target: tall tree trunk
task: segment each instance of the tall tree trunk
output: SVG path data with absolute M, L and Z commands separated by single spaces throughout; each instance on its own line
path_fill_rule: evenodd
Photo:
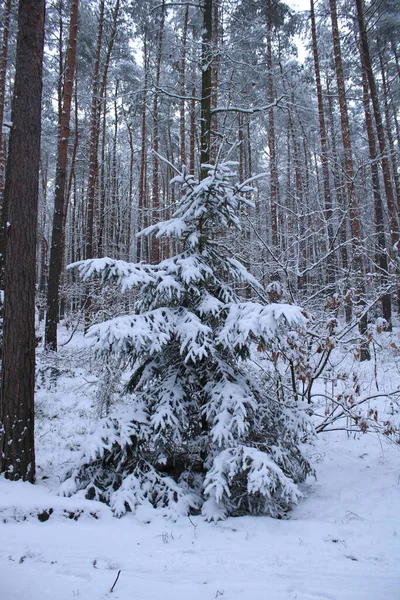
M 55 188 L 53 223 L 47 294 L 47 309 L 45 329 L 45 345 L 48 350 L 57 351 L 57 327 L 59 311 L 59 292 L 61 272 L 63 261 L 65 237 L 63 233 L 67 175 L 68 153 L 68 147 L 70 131 L 70 118 L 76 58 L 78 23 L 79 0 L 72 0 L 71 5 L 68 46 L 66 60 L 65 76 L 62 89 L 61 113 L 59 117 L 58 148 Z
M 36 272 L 37 290 L 37 297 L 39 297 L 40 306 L 39 311 L 39 319 L 41 323 L 45 316 L 45 297 L 47 292 L 48 270 L 48 242 L 46 233 L 47 225 L 47 190 L 49 166 L 49 157 L 47 152 L 44 158 L 44 161 L 42 157 L 39 164 L 39 173 L 40 177 L 39 194 L 38 226 L 37 230 L 38 240 Z
M 359 280 L 357 286 L 361 305 L 364 303 L 365 289 L 363 278 L 363 267 L 361 241 L 361 228 L 358 203 L 355 187 L 354 176 L 354 168 L 347 103 L 344 78 L 340 40 L 337 15 L 337 7 L 336 0 L 329 0 L 330 12 L 332 27 L 332 32 L 335 66 L 340 114 L 342 139 L 344 154 L 344 166 L 345 170 L 350 222 L 350 227 L 352 236 L 353 256 L 353 262 L 356 274 Z M 368 360 L 370 357 L 368 344 L 365 340 L 367 329 L 367 317 L 366 315 L 359 320 L 359 330 L 364 339 L 360 348 L 360 360 Z
M 155 89 L 153 99 L 153 171 L 152 194 L 152 220 L 154 224 L 160 221 L 160 193 L 159 170 L 159 161 L 158 157 L 155 153 L 159 153 L 159 89 L 161 70 L 165 18 L 165 0 L 162 3 L 160 20 L 157 37 L 156 69 L 155 80 Z M 160 261 L 160 246 L 159 239 L 153 235 L 151 238 L 151 254 L 150 259 L 153 264 L 158 264 Z
M 4 325 L 0 409 L 0 472 L 12 480 L 22 479 L 35 482 L 34 425 L 35 339 L 35 285 L 36 249 L 41 121 L 42 77 L 45 1 L 41 0 L 20 0 L 18 12 L 18 27 L 15 82 L 12 109 L 12 125 L 5 186 L 5 194 L 8 204 L 8 220 L 6 236 Z
M 246 163 L 246 167 L 247 169 L 246 174 L 246 178 L 250 178 L 252 175 L 252 153 L 251 136 L 250 121 L 248 118 L 247 123 L 247 142 Z
M 341 168 L 338 168 L 340 161 L 338 151 L 336 135 L 336 130 L 334 116 L 333 95 L 331 90 L 329 78 L 327 78 L 326 83 L 328 102 L 328 117 L 329 131 L 331 142 L 331 149 L 333 161 L 336 166 L 333 170 L 332 174 L 334 185 L 334 195 L 336 204 L 339 210 L 339 215 L 342 222 L 339 226 L 339 238 L 340 244 L 339 255 L 343 272 L 347 273 L 349 263 L 347 241 L 347 231 L 345 215 L 346 209 L 345 192 Z M 346 306 L 346 319 L 348 323 L 351 319 L 351 306 Z
M 137 212 L 133 202 L 134 196 L 133 192 L 134 174 L 134 148 L 132 124 L 128 122 L 127 126 L 129 147 L 130 149 L 129 174 L 128 203 L 128 230 L 127 234 L 128 254 L 128 259 L 137 262 L 136 249 L 136 241 L 135 237 L 137 232 Z M 135 240 L 134 244 L 131 240 Z
M 95 228 L 95 222 L 97 225 L 97 254 L 103 255 L 103 248 L 105 233 L 105 217 L 106 195 L 105 170 L 106 123 L 107 105 L 107 95 L 108 73 L 117 30 L 120 5 L 120 0 L 116 0 L 113 10 L 112 17 L 112 28 L 108 40 L 103 67 L 99 94 L 97 119 L 98 125 L 98 139 L 97 144 L 99 144 L 100 132 L 100 128 L 102 128 L 101 161 L 100 164 L 100 181 L 98 181 L 98 172 L 96 175 L 96 181 L 98 192 L 98 203 L 97 207 L 93 209 L 93 232 Z M 118 87 L 119 83 L 117 79 L 114 100 L 115 106 Z
M 400 62 L 396 46 L 396 45 L 394 40 L 392 36 L 391 42 L 391 46 L 392 52 L 395 58 L 395 63 L 396 63 L 398 79 L 400 80 Z
M 332 26 L 332 32 L 334 51 L 334 56 L 341 124 L 342 141 L 344 153 L 344 166 L 346 177 L 347 194 L 348 198 L 350 222 L 355 258 L 356 267 L 359 268 L 361 264 L 360 250 L 361 232 L 358 204 L 355 188 L 354 177 L 354 168 L 347 103 L 343 70 L 339 32 L 337 16 L 337 9 L 336 0 L 329 0 Z
M 57 85 L 58 123 L 59 127 L 61 122 L 62 109 L 63 97 L 64 67 L 64 54 L 63 50 L 64 40 L 64 30 L 63 7 L 63 0 L 59 0 L 57 5 L 59 29 L 58 30 L 58 76 Z
M 69 209 L 73 182 L 76 182 L 75 173 L 75 167 L 77 154 L 79 143 L 79 122 L 78 97 L 77 88 L 78 82 L 75 76 L 74 91 L 74 139 L 71 159 L 65 200 L 64 204 L 63 227 L 64 236 L 65 236 L 67 219 L 68 215 L 68 207 Z
M 204 0 L 203 5 L 203 26 L 202 49 L 202 77 L 201 81 L 202 85 L 201 98 L 201 110 L 200 161 L 201 165 L 210 163 L 211 125 L 212 118 L 211 105 L 212 83 L 212 28 L 213 0 Z M 201 167 L 201 179 L 207 178 L 208 169 Z
M 213 0 L 212 5 L 212 19 L 211 42 L 212 61 L 211 68 L 211 111 L 217 108 L 218 98 L 219 61 L 219 0 Z M 218 125 L 218 113 L 212 113 L 211 123 L 210 148 L 210 159 L 212 163 L 215 163 L 217 156 L 218 145 L 217 141 Z
M 238 168 L 238 179 L 240 184 L 246 179 L 244 174 L 245 170 L 244 149 L 244 145 L 243 122 L 243 118 L 242 114 L 238 113 L 238 148 L 239 158 L 238 163 L 239 161 Z
M 97 251 L 99 256 L 103 256 L 105 251 L 105 235 L 106 213 L 107 189 L 108 185 L 106 181 L 106 155 L 107 135 L 106 104 L 104 101 L 102 108 L 102 113 L 100 117 L 101 123 L 101 139 L 99 185 L 99 203 L 97 219 L 98 226 L 97 229 Z
M 103 38 L 104 16 L 104 0 L 100 0 L 99 9 L 98 27 L 96 49 L 93 73 L 90 126 L 89 157 L 89 170 L 86 202 L 87 206 L 87 215 L 85 253 L 85 258 L 93 258 L 94 254 L 94 216 L 95 196 L 98 167 L 98 157 L 99 131 L 100 126 L 99 117 L 100 102 L 99 93 L 99 80 L 101 53 Z
M 280 198 L 277 159 L 276 152 L 275 125 L 274 112 L 272 109 L 268 111 L 268 143 L 269 151 L 270 191 L 271 221 L 271 239 L 274 252 L 279 249 L 278 224 L 278 207 Z M 266 44 L 267 89 L 267 102 L 271 104 L 274 100 L 273 65 L 272 52 L 272 36 L 273 14 L 273 0 L 268 0 L 266 5 L 267 11 Z
M 186 133 L 185 110 L 186 82 L 186 65 L 187 41 L 189 7 L 186 5 L 184 20 L 182 38 L 182 43 L 181 58 L 179 68 L 179 86 L 181 98 L 179 103 L 180 121 L 179 119 L 180 142 L 180 159 L 181 165 L 187 165 L 186 146 Z
M 118 223 L 120 223 L 119 214 L 120 208 L 119 204 L 118 173 L 117 147 L 118 139 L 118 113 L 117 98 L 119 81 L 117 80 L 116 85 L 114 103 L 114 129 L 111 162 L 111 191 L 110 198 L 111 196 L 110 226 L 111 232 L 114 231 L 114 235 L 109 235 L 110 238 L 115 249 L 113 253 L 118 259 L 123 257 L 118 255 L 121 250 L 121 245 L 119 239 L 119 228 Z
M 332 212 L 332 200 L 330 186 L 327 138 L 322 89 L 317 38 L 315 15 L 314 6 L 314 1 L 310 0 L 310 7 L 311 23 L 313 52 L 315 76 L 317 92 L 319 127 L 321 151 L 321 162 L 323 185 L 323 190 L 325 217 L 327 225 L 328 251 L 332 251 L 333 235 Z M 329 291 L 333 293 L 333 284 L 335 280 L 334 263 L 334 256 L 332 252 L 328 255 L 327 264 L 327 278 L 329 286 Z
M 192 68 L 191 79 L 191 89 L 190 112 L 190 134 L 189 157 L 189 169 L 190 173 L 195 174 L 195 159 L 196 137 L 196 99 L 195 101 L 196 93 L 196 75 L 195 70 L 196 69 Z M 193 49 L 192 58 L 192 65 L 196 64 L 196 55 L 195 51 L 196 43 L 196 32 L 195 27 L 192 27 L 192 45 Z
M 387 78 L 384 65 L 382 50 L 379 50 L 380 71 L 381 71 L 383 99 L 385 119 L 386 133 L 390 154 L 390 158 L 392 169 L 394 188 L 396 195 L 396 202 L 397 214 L 399 217 L 400 199 L 400 182 L 397 157 L 392 133 L 390 113 L 389 102 L 389 92 Z
M 381 194 L 378 167 L 378 158 L 370 104 L 368 80 L 365 66 L 363 65 L 362 73 L 363 95 L 363 101 L 368 141 L 370 162 L 372 186 L 373 190 L 376 239 L 376 255 L 382 284 L 386 283 L 389 270 L 388 265 L 388 259 L 386 251 L 384 216 L 383 204 Z M 390 294 L 386 293 L 382 297 L 382 312 L 391 330 L 392 307 Z
M 147 40 L 147 33 L 145 33 L 143 52 L 144 74 L 144 83 L 143 96 L 141 106 L 141 157 L 139 181 L 138 208 L 138 229 L 140 230 L 144 228 L 148 225 L 147 216 L 148 203 L 147 198 L 147 106 L 149 67 L 148 49 Z M 148 259 L 144 238 L 142 235 L 138 240 L 137 256 L 139 261 Z
M 398 207 L 396 205 L 391 181 L 390 166 L 387 154 L 385 135 L 380 109 L 377 89 L 370 56 L 368 40 L 364 17 L 363 0 L 356 0 L 357 13 L 360 37 L 361 51 L 363 67 L 365 68 L 367 75 L 375 122 L 380 152 L 380 159 L 388 210 L 391 240 L 393 246 L 397 245 L 399 238 Z

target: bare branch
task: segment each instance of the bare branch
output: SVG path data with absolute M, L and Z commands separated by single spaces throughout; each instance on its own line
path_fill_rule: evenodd
M 155 11 L 162 8 L 172 8 L 176 6 L 191 6 L 197 8 L 201 8 L 202 5 L 198 3 L 188 2 L 173 2 L 169 3 L 166 3 L 157 5 L 150 10 L 148 14 L 152 14 Z
M 223 113 L 227 113 L 231 112 L 249 114 L 254 114 L 260 112 L 264 112 L 269 110 L 275 107 L 278 107 L 280 102 L 287 95 L 284 94 L 277 98 L 274 102 L 264 106 L 251 108 L 252 109 L 247 109 L 239 107 L 217 107 L 211 110 L 211 114 Z
M 201 98 L 200 98 L 193 96 L 184 96 L 177 94 L 176 94 L 169 92 L 163 88 L 156 87 L 155 89 L 160 93 L 167 95 L 169 97 L 174 98 L 178 100 L 184 100 L 191 101 L 193 100 L 197 102 L 201 102 Z

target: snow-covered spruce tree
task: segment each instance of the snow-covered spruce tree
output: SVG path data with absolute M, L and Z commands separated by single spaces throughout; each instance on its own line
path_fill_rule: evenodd
M 141 234 L 173 237 L 179 240 L 181 252 L 157 265 L 132 264 L 107 258 L 76 262 L 83 279 L 99 275 L 103 282 L 118 281 L 123 291 L 140 285 L 140 295 L 133 314 L 118 317 L 92 327 L 88 332 L 97 353 L 116 353 L 130 358 L 132 371 L 127 390 L 129 401 L 100 422 L 90 436 L 80 464 L 61 488 L 62 493 L 71 494 L 81 490 L 88 497 L 107 501 L 118 516 L 146 502 L 179 514 L 200 511 L 208 520 L 246 514 L 281 516 L 299 499 L 298 485 L 312 469 L 299 447 L 308 418 L 295 407 L 267 396 L 248 367 L 253 346 L 264 347 L 282 331 L 303 325 L 304 318 L 299 307 L 282 304 L 263 304 L 241 301 L 233 287 L 239 282 L 261 289 L 254 277 L 232 257 L 220 234 L 224 228 L 240 228 L 238 213 L 242 202 L 249 203 L 241 194 L 252 188 L 233 184 L 232 162 L 209 168 L 209 176 L 199 183 L 184 172 L 174 180 L 182 185 L 185 192 L 172 219 L 146 229 Z

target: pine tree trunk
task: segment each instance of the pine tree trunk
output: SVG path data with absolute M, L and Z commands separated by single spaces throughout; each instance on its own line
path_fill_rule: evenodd
M 89 160 L 89 168 L 87 192 L 86 205 L 86 231 L 85 258 L 93 258 L 94 254 L 94 216 L 95 194 L 98 169 L 98 155 L 99 133 L 100 126 L 99 119 L 99 110 L 100 106 L 99 97 L 99 80 L 101 53 L 103 38 L 104 16 L 104 0 L 100 0 L 99 9 L 98 30 L 92 84 L 91 114 L 90 121 Z
M 250 122 L 251 121 L 247 120 L 247 142 L 246 163 L 246 178 L 250 178 L 252 175 L 252 154 L 251 137 L 251 133 Z
M 62 89 L 61 112 L 59 116 L 58 151 L 56 173 L 53 223 L 47 294 L 47 309 L 45 329 L 45 345 L 48 350 L 57 351 L 57 326 L 59 315 L 59 294 L 60 280 L 63 260 L 65 236 L 63 232 L 67 176 L 68 148 L 70 129 L 70 118 L 76 58 L 78 23 L 79 0 L 72 0 L 71 7 L 68 47 L 66 61 L 65 76 Z
M 103 256 L 105 251 L 104 249 L 105 245 L 104 236 L 105 238 L 105 226 L 106 204 L 107 189 L 106 174 L 106 141 L 107 125 L 106 116 L 107 112 L 106 102 L 104 102 L 102 108 L 102 113 L 100 117 L 101 125 L 101 139 L 100 162 L 99 185 L 99 204 L 97 218 L 98 225 L 97 234 L 97 250 L 99 256 Z
M 147 34 L 145 34 L 143 54 L 144 56 L 144 88 L 141 109 L 141 159 L 139 181 L 138 210 L 138 229 L 140 230 L 144 228 L 148 225 L 147 216 L 147 134 L 147 101 L 148 89 L 149 65 L 147 45 Z M 144 239 L 142 235 L 138 240 L 137 256 L 139 261 L 143 260 L 147 261 L 148 257 L 146 251 Z
M 117 79 L 114 100 L 114 129 L 112 150 L 111 163 L 111 207 L 110 216 L 111 226 L 110 228 L 114 235 L 110 235 L 114 255 L 118 258 L 123 258 L 119 254 L 121 251 L 121 244 L 119 238 L 119 226 L 120 220 L 118 213 L 120 210 L 118 182 L 118 167 L 117 154 L 118 132 L 118 109 L 117 105 L 118 87 L 119 83 Z
M 137 261 L 136 250 L 136 241 L 135 237 L 137 232 L 137 211 L 133 204 L 134 198 L 133 190 L 134 178 L 134 149 L 132 123 L 127 123 L 128 141 L 130 150 L 129 173 L 128 205 L 128 229 L 127 234 L 128 256 L 128 261 L 130 260 Z
M 212 61 L 211 68 L 211 111 L 217 108 L 218 100 L 219 59 L 219 0 L 212 0 L 212 19 L 211 42 Z M 212 163 L 215 163 L 217 156 L 218 146 L 217 142 L 218 138 L 216 135 L 218 131 L 218 114 L 212 112 L 210 139 L 210 159 Z
M 179 105 L 180 118 L 179 120 L 180 142 L 180 159 L 181 165 L 187 165 L 186 146 L 186 133 L 185 110 L 186 82 L 186 65 L 187 41 L 189 7 L 186 5 L 184 20 L 182 38 L 182 44 L 181 57 L 179 69 L 179 86 L 181 98 Z
M 347 236 L 347 231 L 345 215 L 345 211 L 344 186 L 340 168 L 335 168 L 332 173 L 334 185 L 334 194 L 335 202 L 339 210 L 339 215 L 342 222 L 339 226 L 339 240 L 340 242 L 339 253 L 342 270 L 347 274 L 349 261 L 348 257 Z M 326 85 L 328 100 L 328 115 L 329 133 L 331 141 L 331 146 L 332 158 L 335 165 L 339 165 L 339 159 L 336 136 L 336 130 L 334 118 L 333 96 L 330 85 L 329 78 L 327 78 Z M 346 321 L 350 322 L 352 314 L 351 306 L 346 305 Z
M 395 201 L 391 180 L 390 167 L 386 147 L 385 134 L 380 109 L 377 89 L 370 56 L 367 34 L 364 17 L 363 0 L 356 0 L 358 23 L 359 27 L 362 61 L 364 67 L 367 75 L 377 134 L 380 153 L 380 159 L 386 198 L 388 209 L 388 213 L 392 246 L 398 245 L 399 237 L 398 208 Z
M 340 113 L 342 140 L 344 155 L 344 164 L 349 208 L 350 222 L 356 267 L 360 267 L 361 261 L 359 249 L 361 238 L 361 229 L 360 225 L 358 204 L 355 190 L 354 177 L 354 170 L 349 121 L 342 60 L 337 14 L 336 0 L 329 0 L 332 25 L 332 32 L 334 51 L 334 55 Z
M 93 137 L 94 145 L 93 150 L 95 153 L 90 160 L 90 165 L 94 166 L 92 185 L 90 191 L 91 202 L 89 202 L 89 191 L 88 194 L 88 229 L 92 239 L 91 258 L 93 257 L 95 249 L 95 225 L 99 227 L 99 220 L 104 220 L 104 195 L 105 191 L 104 186 L 104 180 L 99 181 L 102 186 L 100 197 L 100 207 L 95 203 L 96 193 L 99 189 L 98 172 L 99 169 L 98 158 L 100 134 L 100 130 L 103 114 L 103 125 L 105 128 L 106 100 L 108 77 L 108 73 L 117 30 L 119 12 L 120 4 L 120 0 L 116 0 L 112 14 L 112 27 L 108 39 L 101 78 L 100 86 L 97 101 L 93 107 L 96 112 L 95 120 L 96 124 Z M 105 131 L 103 127 L 103 137 L 101 169 L 102 176 L 104 174 L 104 170 Z M 99 232 L 97 232 L 96 240 L 97 244 L 97 250 L 100 254 L 99 241 Z M 90 166 L 89 168 L 89 182 L 90 180 Z M 100 235 L 104 235 L 103 229 Z
M 320 141 L 321 147 L 321 162 L 323 185 L 323 192 L 325 213 L 325 217 L 327 225 L 328 248 L 328 252 L 332 250 L 333 238 L 332 211 L 332 202 L 330 186 L 327 138 L 322 89 L 320 70 L 318 47 L 315 16 L 314 5 L 314 1 L 310 0 L 310 7 L 311 23 L 313 52 L 315 76 L 317 95 L 319 124 Z M 327 278 L 330 293 L 334 292 L 333 284 L 335 280 L 334 263 L 334 256 L 332 252 L 328 255 L 327 264 Z
M 378 161 L 375 136 L 371 112 L 367 74 L 364 65 L 362 72 L 363 94 L 363 101 L 368 141 L 372 184 L 374 201 L 375 228 L 377 241 L 376 246 L 377 263 L 378 263 L 381 281 L 385 284 L 389 272 L 386 248 L 384 216 L 383 205 L 380 188 L 380 184 L 378 168 Z M 392 306 L 390 294 L 387 293 L 382 296 L 382 310 L 383 316 L 386 320 L 391 331 Z
M 47 213 L 47 194 L 49 163 L 49 157 L 47 153 L 40 161 L 39 172 L 40 177 L 39 196 L 38 229 L 37 233 L 38 237 L 37 259 L 36 272 L 36 280 L 38 284 L 38 292 L 44 298 L 47 291 L 48 269 L 48 241 L 46 237 Z M 45 313 L 43 305 L 43 315 L 40 311 L 40 320 L 43 321 Z
M 74 139 L 71 159 L 65 200 L 64 204 L 63 227 L 64 238 L 66 234 L 66 225 L 67 221 L 73 182 L 76 183 L 75 170 L 76 159 L 79 143 L 79 137 L 78 98 L 77 87 L 78 83 L 75 76 L 74 91 Z M 71 260 L 68 262 L 73 262 L 73 258 L 74 254 L 67 244 L 67 248 L 70 252 Z M 66 243 L 64 239 L 64 246 Z M 65 261 L 65 254 L 64 259 Z
M 244 145 L 243 122 L 243 118 L 242 114 L 238 113 L 238 153 L 239 151 L 238 179 L 239 183 L 243 183 L 245 179 L 244 173 L 245 169 L 244 150 Z
M 8 205 L 8 223 L 6 235 L 4 325 L 0 412 L 0 473 L 4 472 L 7 478 L 14 480 L 22 479 L 35 482 L 34 425 L 35 339 L 35 286 L 36 250 L 41 120 L 42 76 L 45 0 L 19 0 L 18 27 L 15 82 L 12 106 L 12 124 L 5 187 L 5 195 Z
M 332 32 L 335 66 L 340 114 L 342 139 L 344 154 L 344 166 L 345 170 L 351 232 L 352 236 L 353 260 L 356 275 L 360 281 L 356 284 L 361 306 L 363 305 L 365 293 L 365 288 L 363 280 L 363 267 L 361 241 L 361 228 L 358 203 L 355 187 L 354 176 L 354 169 L 346 95 L 338 24 L 336 0 L 329 0 L 330 12 L 332 27 Z M 367 341 L 363 341 L 360 348 L 360 360 L 368 360 L 370 357 Z M 367 332 L 367 317 L 366 315 L 359 320 L 359 330 L 364 339 Z
M 274 252 L 279 249 L 278 222 L 278 206 L 280 201 L 278 170 L 276 152 L 275 127 L 274 113 L 273 109 L 268 111 L 268 138 L 270 174 L 270 195 L 271 217 L 271 239 Z M 272 35 L 273 13 L 273 0 L 267 0 L 266 9 L 267 7 L 266 49 L 267 85 L 267 102 L 271 104 L 274 100 L 273 65 L 272 52 Z
M 195 159 L 196 137 L 196 130 L 197 132 L 196 123 L 196 75 L 195 70 L 196 69 L 192 68 L 191 77 L 191 89 L 190 112 L 190 133 L 189 156 L 189 169 L 190 173 L 195 174 Z M 195 44 L 196 40 L 196 32 L 194 26 L 192 29 L 192 45 L 193 49 L 192 58 L 192 64 L 195 65 L 196 63 Z
M 397 213 L 399 216 L 400 200 L 400 182 L 398 165 L 396 152 L 392 133 L 390 113 L 388 97 L 389 96 L 387 79 L 383 59 L 382 51 L 380 49 L 379 54 L 380 67 L 382 82 L 383 102 L 384 106 L 385 122 L 386 135 L 389 147 L 393 178 L 395 194 L 396 194 L 396 205 Z
M 392 36 L 391 43 L 391 48 L 394 56 L 397 69 L 397 73 L 399 81 L 400 81 L 400 62 L 396 46 L 396 45 L 394 40 Z
M 201 165 L 210 163 L 211 153 L 211 129 L 212 117 L 211 106 L 212 84 L 212 28 L 213 0 L 204 0 L 203 7 L 203 26 L 202 49 L 202 77 L 201 110 L 200 161 Z M 207 178 L 208 169 L 201 168 L 201 179 Z
M 162 1 L 161 14 L 157 38 L 156 70 L 155 79 L 155 89 L 153 99 L 153 171 L 152 194 L 152 220 L 153 224 L 160 221 L 160 194 L 159 171 L 159 159 L 155 153 L 159 153 L 159 89 L 161 70 L 165 18 L 165 0 Z M 160 242 L 155 236 L 151 236 L 151 255 L 150 257 L 152 264 L 158 264 L 160 261 Z

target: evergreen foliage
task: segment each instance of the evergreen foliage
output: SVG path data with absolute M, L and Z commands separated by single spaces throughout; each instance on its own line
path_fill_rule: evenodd
M 282 516 L 301 496 L 298 485 L 312 470 L 301 449 L 301 441 L 309 424 L 306 414 L 291 402 L 271 397 L 252 370 L 248 359 L 256 348 L 265 348 L 279 335 L 303 326 L 305 319 L 300 308 L 286 304 L 263 304 L 242 301 L 235 290 L 239 283 L 261 290 L 259 283 L 230 253 L 220 233 L 227 228 L 240 229 L 239 214 L 241 204 L 249 202 L 242 193 L 251 191 L 247 181 L 240 186 L 234 183 L 233 162 L 209 167 L 208 177 L 198 182 L 184 171 L 175 179 L 183 188 L 184 194 L 172 219 L 147 228 L 140 234 L 177 239 L 181 252 L 157 265 L 133 264 L 107 258 L 83 261 L 75 264 L 84 280 L 98 275 L 103 282 L 116 281 L 124 292 L 135 286 L 140 286 L 140 294 L 132 313 L 92 326 L 88 333 L 96 352 L 129 357 L 133 370 L 127 388 L 129 402 L 114 408 L 113 412 L 99 422 L 89 439 L 80 464 L 60 489 L 63 494 L 72 494 L 80 490 L 88 497 L 107 501 L 118 516 L 147 502 L 174 515 L 200 511 L 208 519 L 217 519 L 232 515 L 255 514 Z

